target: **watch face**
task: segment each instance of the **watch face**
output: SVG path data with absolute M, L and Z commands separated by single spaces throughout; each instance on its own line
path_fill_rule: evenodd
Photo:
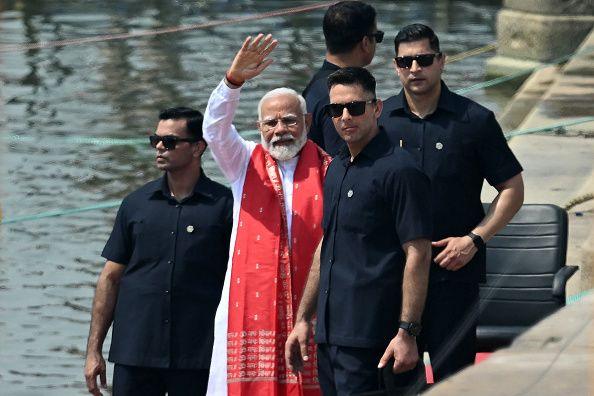
M 410 334 L 415 336 L 415 337 L 419 335 L 421 331 L 421 327 L 420 325 L 415 323 L 411 323 L 409 328 L 409 332 Z
M 417 337 L 420 333 L 422 328 L 420 324 L 408 322 L 400 322 L 400 327 L 405 330 L 412 336 Z

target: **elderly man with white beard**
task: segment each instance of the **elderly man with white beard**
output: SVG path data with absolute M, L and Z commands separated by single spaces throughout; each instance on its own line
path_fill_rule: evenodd
M 210 147 L 215 160 L 230 183 L 234 198 L 233 223 L 228 266 L 221 301 L 216 314 L 214 343 L 208 390 L 208 395 L 299 395 L 312 396 L 320 394 L 315 361 L 311 361 L 299 376 L 293 375 L 285 365 L 284 344 L 294 322 L 294 315 L 300 301 L 315 250 L 322 236 L 321 222 L 323 209 L 322 188 L 330 157 L 314 143 L 307 139 L 307 131 L 311 122 L 311 115 L 306 113 L 305 101 L 294 89 L 277 88 L 264 95 L 258 104 L 258 126 L 261 133 L 261 144 L 244 140 L 237 132 L 232 123 L 243 83 L 257 76 L 273 62 L 267 57 L 278 44 L 271 36 L 260 34 L 254 38 L 247 37 L 223 80 L 211 94 L 205 114 L 203 127 L 204 137 Z M 314 347 L 311 343 L 311 356 L 315 356 Z

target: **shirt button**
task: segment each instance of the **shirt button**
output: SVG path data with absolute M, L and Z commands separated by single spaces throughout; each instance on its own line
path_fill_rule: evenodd
M 167 290 L 163 293 L 166 295 L 169 295 L 169 290 Z
M 169 324 L 169 320 L 167 319 L 166 319 L 162 322 L 165 324 Z
M 325 289 L 324 292 L 326 294 L 328 294 L 328 289 Z
M 175 231 L 171 231 L 171 235 L 175 235 Z
M 179 208 L 182 206 L 180 204 L 175 204 L 177 205 L 174 207 Z
M 172 264 L 173 262 L 174 261 L 170 260 L 169 259 L 168 264 Z

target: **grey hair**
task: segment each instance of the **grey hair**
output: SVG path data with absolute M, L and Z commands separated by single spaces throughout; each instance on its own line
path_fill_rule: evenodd
M 290 88 L 284 87 L 280 87 L 282 88 L 277 88 L 270 91 L 265 94 L 260 100 L 258 104 L 258 120 L 262 120 L 262 104 L 267 100 L 276 97 L 284 95 L 290 95 L 296 98 L 300 105 L 300 109 L 303 115 L 307 114 L 306 102 L 302 95 L 301 95 L 294 90 Z

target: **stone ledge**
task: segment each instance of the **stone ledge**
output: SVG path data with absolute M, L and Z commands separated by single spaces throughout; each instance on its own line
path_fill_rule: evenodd
M 497 36 L 498 46 L 497 55 L 546 63 L 565 55 L 571 54 L 588 34 L 594 25 L 594 15 L 544 15 L 506 9 L 502 9 L 499 13 L 497 19 Z
M 529 395 L 590 395 L 594 389 L 591 382 L 594 366 L 594 295 L 590 295 L 548 317 L 522 335 L 509 347 L 494 353 L 485 361 L 467 369 L 430 389 L 426 394 L 430 396 L 451 395 L 480 395 L 484 396 Z
M 590 15 L 594 14 L 594 2 L 588 1 L 547 0 L 504 0 L 504 7 L 515 10 L 539 14 L 562 15 Z

